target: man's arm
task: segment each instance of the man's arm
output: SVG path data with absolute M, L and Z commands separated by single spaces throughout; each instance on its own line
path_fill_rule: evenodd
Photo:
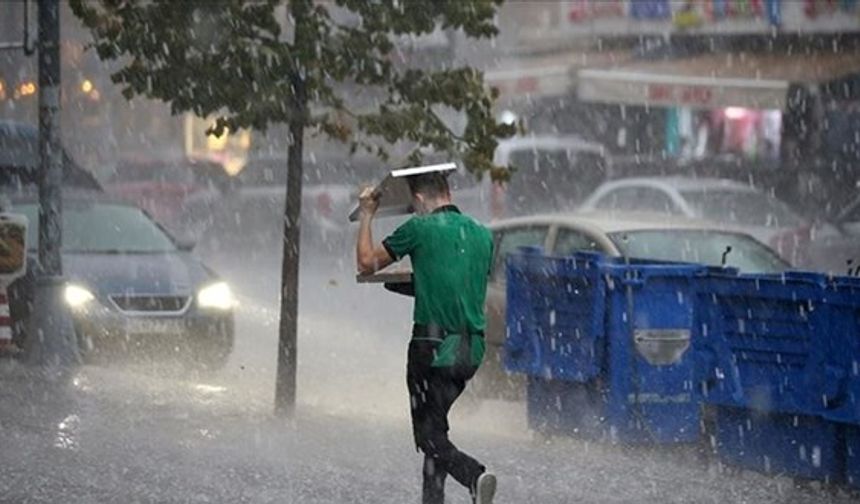
M 384 268 L 393 263 L 394 259 L 383 246 L 374 246 L 371 231 L 372 220 L 379 205 L 378 198 L 374 196 L 371 189 L 365 189 L 361 194 L 359 199 L 360 211 L 360 217 L 359 230 L 356 251 L 357 267 L 360 274 L 371 274 Z

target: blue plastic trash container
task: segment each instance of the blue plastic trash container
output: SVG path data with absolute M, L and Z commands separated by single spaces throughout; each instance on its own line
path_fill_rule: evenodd
M 625 443 L 667 443 L 694 442 L 699 438 L 701 407 L 695 384 L 696 355 L 692 349 L 695 294 L 694 278 L 705 269 L 698 265 L 672 264 L 650 261 L 622 262 L 608 259 L 598 254 L 578 254 L 568 257 L 551 257 L 529 251 L 510 257 L 508 264 L 508 337 L 506 343 L 506 364 L 509 370 L 529 375 L 527 399 L 530 426 L 538 429 L 580 434 L 590 438 Z

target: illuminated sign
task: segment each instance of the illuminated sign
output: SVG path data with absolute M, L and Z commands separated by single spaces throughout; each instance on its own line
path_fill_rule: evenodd
M 590 102 L 619 103 L 658 106 L 684 106 L 694 108 L 742 107 L 756 109 L 769 109 L 781 110 L 786 106 L 788 82 L 783 80 L 719 78 L 658 74 L 634 71 L 585 69 L 578 72 L 579 82 L 576 93 L 581 100 Z
M 696 105 L 703 106 L 712 104 L 714 92 L 710 87 L 662 84 L 650 84 L 647 89 L 648 100 L 652 102 L 671 103 L 682 105 Z

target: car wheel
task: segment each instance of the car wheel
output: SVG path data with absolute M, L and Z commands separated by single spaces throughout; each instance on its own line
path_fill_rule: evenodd
M 194 367 L 200 370 L 213 372 L 221 370 L 226 364 L 229 358 L 231 351 L 224 349 L 197 349 L 192 357 Z
M 25 345 L 25 341 L 27 336 L 25 330 L 25 323 L 17 321 L 12 323 L 12 344 L 19 350 L 23 351 Z
M 215 338 L 199 339 L 192 341 L 190 348 L 191 355 L 189 355 L 192 365 L 199 370 L 206 371 L 219 371 L 225 366 L 232 352 L 233 346 L 233 335 L 231 330 L 227 330 L 226 333 L 222 333 Z
M 235 326 L 232 314 L 216 320 L 211 320 L 204 325 L 189 329 L 185 339 L 186 359 L 192 367 L 202 371 L 218 371 L 224 367 L 234 347 L 235 331 Z
M 98 362 L 101 355 L 101 350 L 96 344 L 95 340 L 90 336 L 82 334 L 79 331 L 75 330 L 76 338 L 78 342 L 78 351 L 80 358 L 82 364 L 94 364 Z

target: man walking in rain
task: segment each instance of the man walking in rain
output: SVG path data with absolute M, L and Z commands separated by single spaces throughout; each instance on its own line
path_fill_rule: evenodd
M 479 462 L 459 450 L 448 438 L 448 412 L 480 365 L 485 349 L 483 332 L 485 328 L 484 303 L 493 250 L 492 233 L 453 205 L 446 176 L 438 172 L 411 176 L 408 181 L 416 214 L 377 246 L 372 242 L 371 223 L 379 204 L 371 189 L 364 190 L 360 197 L 360 226 L 356 251 L 359 271 L 364 274 L 373 273 L 406 256 L 410 257 L 413 269 L 414 297 L 413 333 L 408 352 L 407 376 L 414 436 L 417 447 L 425 456 L 423 471 L 423 504 L 443 504 L 445 480 L 448 474 L 469 490 L 476 504 L 492 504 L 496 488 L 496 478 Z

